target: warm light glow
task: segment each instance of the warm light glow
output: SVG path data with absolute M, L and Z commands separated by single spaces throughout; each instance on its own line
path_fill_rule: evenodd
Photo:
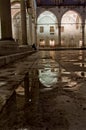
M 82 47 L 82 43 L 83 43 L 81 39 L 79 42 L 79 46 Z
M 41 40 L 40 42 L 40 46 L 45 46 L 45 40 Z
M 64 44 L 64 40 L 61 40 L 61 44 L 63 47 Z
M 50 40 L 49 42 L 50 46 L 55 46 L 55 40 Z

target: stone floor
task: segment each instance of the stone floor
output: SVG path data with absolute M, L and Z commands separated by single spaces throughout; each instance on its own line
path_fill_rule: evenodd
M 66 50 L 62 51 L 40 51 L 14 63 L 6 66 L 4 68 L 0 68 L 0 130 L 86 130 L 86 51 L 78 50 Z

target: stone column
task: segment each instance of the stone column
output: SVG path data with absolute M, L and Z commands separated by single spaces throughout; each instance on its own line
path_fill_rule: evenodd
M 26 18 L 26 13 L 25 0 L 21 0 L 21 27 L 22 37 L 22 41 L 23 45 L 27 45 L 27 31 Z
M 36 44 L 37 44 L 36 37 L 37 36 L 36 32 L 36 28 L 35 19 L 32 24 L 32 42 Z
M 58 26 L 58 37 L 59 47 L 61 47 L 61 23 L 59 21 Z
M 13 40 L 12 37 L 12 30 L 11 17 L 11 9 L 10 0 L 0 0 L 0 13 L 1 27 L 1 39 L 4 40 Z
M 82 48 L 86 47 L 85 46 L 85 22 L 82 22 Z
M 32 20 L 31 9 L 28 10 L 30 10 L 29 17 L 29 28 L 30 40 L 30 45 L 34 44 L 31 42 L 33 42 L 32 37 Z
M 37 27 L 36 23 L 34 23 L 34 27 L 35 33 L 34 31 L 35 37 L 35 43 L 37 47 Z

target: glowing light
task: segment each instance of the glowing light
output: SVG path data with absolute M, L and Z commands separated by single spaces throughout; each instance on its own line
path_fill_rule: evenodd
M 50 46 L 55 46 L 55 39 L 54 41 L 53 39 L 49 41 Z

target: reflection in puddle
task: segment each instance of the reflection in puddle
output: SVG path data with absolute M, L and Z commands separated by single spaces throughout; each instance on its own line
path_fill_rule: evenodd
M 71 79 L 69 77 L 63 76 L 62 77 L 62 82 L 70 82 Z
M 68 90 L 72 90 L 72 91 L 80 89 L 79 88 L 79 86 L 78 86 L 76 81 L 70 81 L 67 85 L 66 83 L 66 87 L 65 85 L 63 89 Z
M 72 63 L 75 65 L 79 65 L 81 67 L 86 67 L 86 63 Z
M 0 116 L 0 130 L 43 130 L 56 130 L 60 128 L 61 129 L 68 130 L 69 128 L 69 115 L 71 111 L 72 113 L 71 107 L 68 109 L 67 110 L 68 106 L 72 106 L 71 104 L 72 100 L 70 103 L 67 99 L 67 105 L 65 102 L 64 97 L 64 93 L 69 94 L 69 98 L 70 97 L 70 93 L 66 93 L 65 91 L 74 91 L 74 92 L 79 89 L 79 86 L 77 85 L 77 81 L 73 80 L 72 75 L 71 77 L 71 72 L 68 72 L 64 69 L 56 62 L 54 60 L 48 59 L 43 59 L 38 62 L 44 66 L 44 68 L 40 69 L 39 68 L 35 69 L 31 69 L 25 74 L 24 79 L 16 89 L 13 96 L 12 95 L 11 99 L 4 110 L 4 111 Z M 75 72 L 74 74 L 82 75 L 86 75 L 80 72 Z M 56 86 L 57 88 L 58 83 L 61 89 L 58 89 L 53 86 Z M 5 84 L 5 82 L 1 82 L 1 85 Z M 66 113 L 69 111 L 68 116 L 68 118 Z M 73 118 L 74 121 L 74 114 L 72 114 Z M 67 111 L 65 113 L 65 106 Z M 47 95 L 46 92 L 46 91 L 48 91 Z M 61 100 L 61 96 L 62 98 L 62 103 Z M 75 103 L 74 106 L 75 108 Z
M 39 73 L 39 79 L 42 84 L 47 87 L 51 87 L 53 85 L 57 83 L 57 72 L 58 68 L 57 71 L 55 68 L 55 70 L 50 68 L 46 68 L 43 70 L 44 69 L 41 70 L 40 68 Z
M 59 123 L 61 126 L 68 127 L 68 122 L 64 114 L 62 115 L 60 115 L 60 112 L 65 112 L 58 109 L 56 108 L 54 111 L 54 107 L 50 102 L 48 105 L 46 104 L 47 100 L 45 102 L 45 97 L 44 100 L 42 96 L 40 93 L 40 89 L 38 75 L 39 74 L 37 70 L 33 69 L 35 70 L 31 70 L 25 75 L 24 79 L 15 91 L 8 103 L 8 107 L 7 105 L 4 111 L 0 117 L 0 130 L 30 130 L 28 129 L 35 130 L 40 130 L 48 128 L 53 130 L 54 129 L 56 130 L 59 126 Z M 49 73 L 48 71 L 49 76 L 50 74 L 51 73 L 51 78 L 52 77 L 56 79 L 57 76 L 58 78 L 58 68 L 56 69 L 55 67 L 55 71 L 53 70 L 50 72 Z M 53 110 L 52 115 L 50 111 L 53 106 Z M 57 93 L 53 93 L 51 94 L 57 95 Z M 48 87 L 46 87 L 46 92 L 48 88 Z M 54 128 L 54 124 L 56 124 L 55 127 L 56 128 Z M 50 95 L 51 100 L 53 99 Z M 52 88 L 50 88 L 48 89 L 52 90 Z M 49 104 L 51 106 L 49 109 Z M 51 72 L 55 72 L 54 73 L 52 73 Z M 55 108 L 57 106 L 56 104 Z M 48 120 L 49 117 L 49 122 Z M 47 70 L 49 71 L 51 70 Z M 46 105 L 43 105 L 44 104 Z M 3 117 L 5 118 L 2 118 Z M 4 129 L 1 129 L 2 128 Z
M 71 62 L 76 62 L 78 60 L 70 59 L 72 60 L 68 60 Z
M 39 69 L 39 80 L 44 86 L 49 87 L 50 87 L 57 83 L 58 79 L 58 65 L 54 60 L 50 59 L 43 59 L 39 62 L 42 62 L 43 66 L 44 64 L 44 69 Z M 57 69 L 56 67 L 57 65 Z
M 39 81 L 43 84 L 41 85 L 45 85 L 43 86 L 49 88 L 47 89 L 43 88 L 47 91 L 48 90 L 52 90 L 52 89 L 54 86 L 55 85 L 59 83 L 65 82 L 63 83 L 67 82 L 66 83 L 71 81 L 70 74 L 71 76 L 71 72 L 68 72 L 59 65 L 58 63 L 51 59 L 48 59 L 48 63 L 46 59 L 43 59 L 39 61 L 42 62 L 42 63 L 44 67 L 45 68 L 39 69 Z M 53 67 L 52 65 L 53 62 Z
M 19 85 L 19 87 L 15 90 L 18 95 L 24 95 L 25 94 L 24 91 L 24 87 L 21 86 L 23 85 Z
M 86 72 L 84 71 L 76 71 L 75 74 L 80 77 L 86 77 Z
M 6 84 L 8 82 L 2 81 L 0 81 L 0 87 Z

